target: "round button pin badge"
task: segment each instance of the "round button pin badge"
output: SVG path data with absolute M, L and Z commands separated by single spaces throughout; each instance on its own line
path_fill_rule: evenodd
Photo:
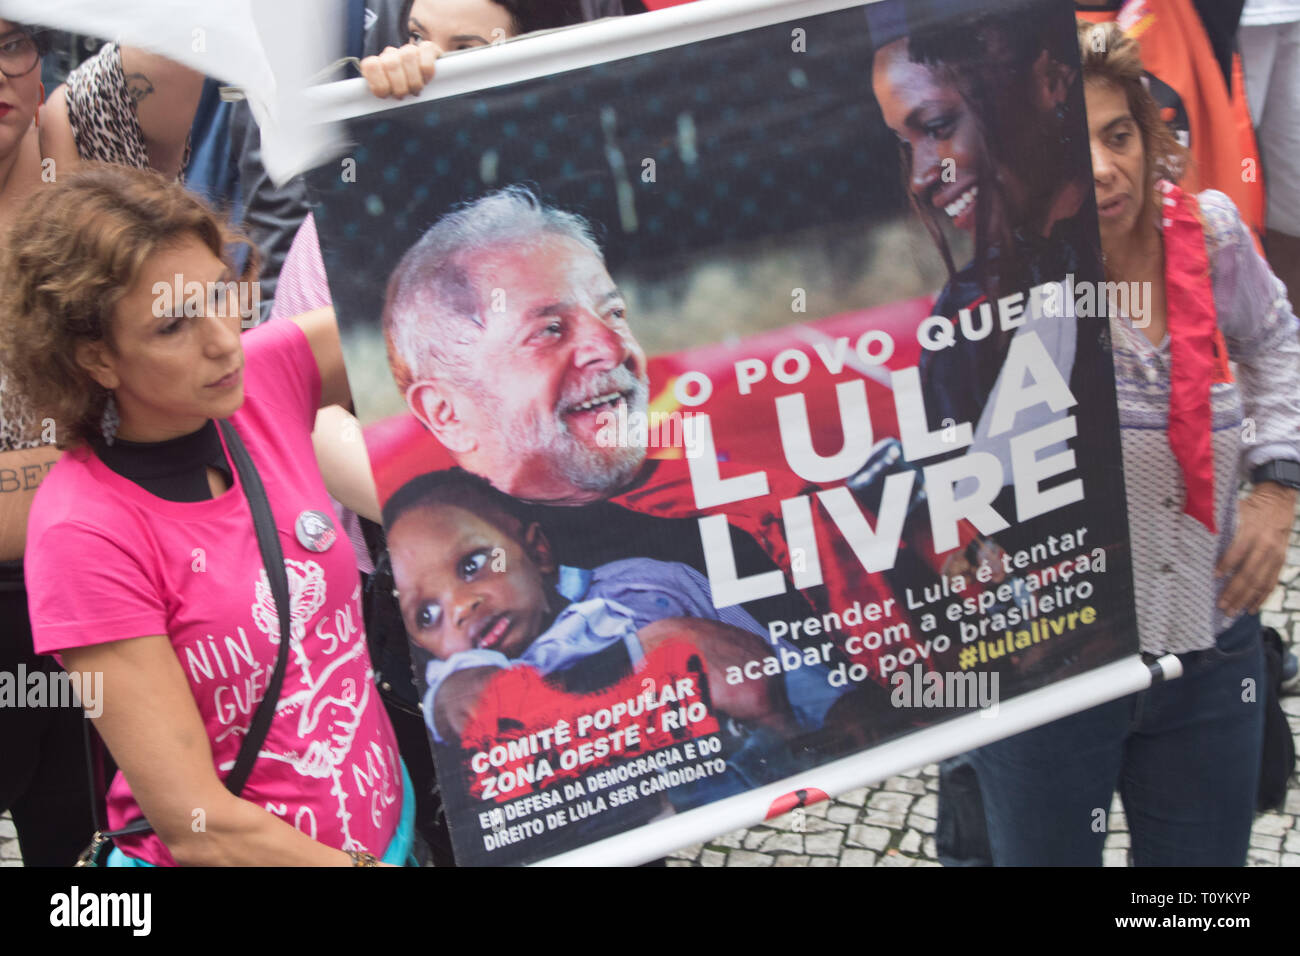
M 316 510 L 304 510 L 298 517 L 295 524 L 295 533 L 301 545 L 308 550 L 319 553 L 327 550 L 335 542 L 337 535 L 331 518 L 323 512 Z

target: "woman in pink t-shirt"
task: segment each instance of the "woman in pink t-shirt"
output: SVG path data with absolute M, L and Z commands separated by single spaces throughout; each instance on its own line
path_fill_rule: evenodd
M 391 726 L 373 684 L 361 615 L 359 575 L 351 551 L 333 530 L 330 503 L 310 439 L 317 408 L 349 401 L 337 330 L 328 311 L 269 324 L 241 336 L 240 291 L 228 257 L 234 238 L 200 201 L 152 173 L 92 166 L 41 192 L 13 223 L 14 240 L 0 258 L 0 329 L 10 368 L 41 419 L 52 420 L 64 455 L 43 483 L 32 508 L 25 558 L 34 643 L 83 677 L 83 702 L 121 769 L 109 790 L 108 824 L 113 830 L 145 815 L 154 832 L 116 840 L 128 864 L 369 865 L 375 856 L 401 863 L 409 846 L 413 803 Z M 275 717 L 239 798 L 223 787 L 274 667 L 281 631 L 248 505 L 213 419 L 229 419 L 246 446 L 265 487 L 284 555 L 291 596 L 291 650 Z

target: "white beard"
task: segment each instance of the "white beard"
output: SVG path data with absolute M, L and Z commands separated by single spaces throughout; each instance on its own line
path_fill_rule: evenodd
M 648 405 L 648 385 L 634 376 L 626 367 L 620 367 L 583 386 L 579 394 L 562 396 L 556 407 L 549 409 L 533 408 L 522 427 L 506 436 L 507 450 L 521 459 L 534 457 L 539 450 L 546 449 L 551 469 L 555 475 L 581 491 L 611 494 L 628 484 L 643 464 L 646 452 L 644 445 L 629 443 L 625 445 L 596 446 L 577 438 L 571 431 L 561 412 L 591 395 L 615 391 L 628 392 L 628 414 L 644 416 Z

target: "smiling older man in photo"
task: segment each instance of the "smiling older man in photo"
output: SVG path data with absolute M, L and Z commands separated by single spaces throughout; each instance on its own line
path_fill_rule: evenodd
M 525 188 L 509 187 L 443 217 L 404 257 L 390 280 L 384 325 L 394 377 L 411 410 L 464 468 L 488 478 L 495 486 L 521 500 L 573 506 L 605 499 L 630 483 L 645 463 L 645 447 L 600 441 L 604 413 L 622 411 L 631 417 L 645 414 L 648 398 L 646 358 L 628 326 L 626 305 L 585 222 L 575 215 L 542 205 Z
M 626 302 L 607 270 L 601 250 L 584 218 L 546 205 L 526 188 L 512 185 L 445 214 L 404 256 L 389 280 L 383 322 L 391 369 L 411 411 L 462 467 L 529 505 L 530 517 L 541 525 L 561 563 L 583 568 L 631 557 L 680 562 L 708 574 L 690 482 L 682 463 L 648 459 L 643 443 L 608 441 L 610 414 L 644 421 L 649 395 L 646 356 L 629 327 Z M 840 697 L 825 723 L 849 737 L 824 744 L 860 748 L 881 729 L 888 702 L 872 688 Z M 792 590 L 745 605 L 761 625 L 804 618 L 811 610 L 806 596 Z M 731 534 L 736 573 L 745 577 L 779 567 L 758 539 L 733 523 Z M 878 576 L 863 576 L 862 588 L 886 587 Z

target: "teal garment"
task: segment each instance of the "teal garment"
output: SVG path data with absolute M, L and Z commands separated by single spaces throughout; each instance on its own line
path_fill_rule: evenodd
M 403 806 L 399 824 L 382 858 L 382 862 L 396 865 L 417 866 L 418 862 L 413 858 L 415 809 L 416 802 L 412 783 L 403 760 L 402 764 L 403 790 Z M 105 866 L 110 867 L 151 867 L 155 865 L 127 855 L 115 846 L 109 854 Z

